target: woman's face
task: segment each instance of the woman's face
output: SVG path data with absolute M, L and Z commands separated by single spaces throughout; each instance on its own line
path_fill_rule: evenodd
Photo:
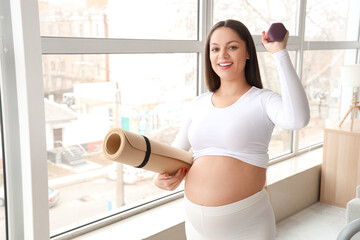
M 238 80 L 245 76 L 245 70 L 246 61 L 249 57 L 246 47 L 245 43 L 238 35 L 235 31 L 230 28 L 226 27 L 221 27 L 214 31 L 210 39 L 210 45 L 209 47 L 210 51 L 209 55 L 212 68 L 222 81 Z

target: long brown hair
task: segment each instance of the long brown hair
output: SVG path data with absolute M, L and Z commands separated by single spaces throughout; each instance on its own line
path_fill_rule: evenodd
M 239 21 L 230 19 L 225 21 L 221 21 L 215 24 L 211 30 L 207 38 L 205 50 L 205 73 L 206 83 L 209 91 L 213 92 L 219 88 L 221 83 L 219 77 L 212 68 L 209 55 L 210 47 L 210 39 L 212 35 L 215 30 L 222 27 L 226 27 L 230 28 L 236 32 L 241 39 L 245 42 L 246 46 L 250 59 L 247 60 L 245 67 L 245 76 L 247 81 L 249 85 L 254 86 L 258 88 L 263 88 L 260 73 L 256 51 L 255 45 L 252 37 L 249 31 L 245 25 Z

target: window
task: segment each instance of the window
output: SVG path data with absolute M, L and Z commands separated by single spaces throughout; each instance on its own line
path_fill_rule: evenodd
M 75 231 L 91 231 L 99 221 L 108 221 L 124 217 L 123 212 L 142 211 L 152 203 L 161 204 L 160 198 L 178 194 L 161 191 L 151 186 L 151 173 L 110 162 L 100 155 L 102 141 L 109 128 L 118 126 L 167 143 L 172 142 L 180 124 L 185 104 L 205 90 L 203 67 L 204 38 L 213 23 L 230 18 L 237 19 L 247 25 L 254 38 L 258 53 L 261 75 L 266 88 L 279 92 L 279 82 L 272 58 L 261 45 L 259 34 L 274 22 L 284 22 L 290 34 L 288 51 L 309 97 L 312 118 L 308 127 L 298 131 L 288 131 L 275 127 L 269 150 L 271 159 L 282 160 L 321 145 L 325 123 L 331 120 L 339 121 L 349 106 L 343 97 L 348 93 L 339 84 L 339 67 L 344 64 L 359 63 L 359 1 L 353 0 L 324 2 L 319 0 L 262 1 L 235 0 L 227 1 L 173 0 L 135 1 L 95 0 L 77 1 L 63 0 L 0 0 L 0 31 L 0 45 L 4 39 L 8 47 L 0 49 L 0 55 L 3 69 L 1 83 L 4 126 L 2 130 L 6 167 L 7 197 L 12 204 L 0 208 L 0 240 L 5 234 L 5 222 L 16 222 L 7 226 L 7 232 L 22 240 L 26 234 L 33 234 L 33 239 L 48 239 L 49 235 L 70 238 L 80 233 Z M 5 217 L 6 211 L 11 214 L 11 221 Z
M 108 213 L 126 209 L 140 201 L 148 201 L 161 192 L 151 185 L 152 173 L 111 162 L 101 156 L 101 144 L 108 130 L 113 127 L 121 127 L 126 130 L 132 131 L 166 143 L 172 142 L 178 130 L 185 104 L 197 95 L 198 85 L 198 53 L 202 50 L 181 50 L 179 54 L 175 46 L 169 53 L 161 53 L 168 43 L 158 42 L 159 52 L 146 46 L 146 42 L 140 45 L 144 52 L 133 46 L 134 51 L 141 54 L 127 54 L 120 51 L 120 54 L 43 54 L 43 74 L 45 103 L 49 186 L 61 192 L 59 203 L 50 209 L 50 228 L 53 235 L 60 234 L 65 229 L 84 224 L 91 218 Z M 71 41 L 74 37 L 106 39 L 106 38 L 141 39 L 198 40 L 198 2 L 194 0 L 180 1 L 167 1 L 163 0 L 151 1 L 95 1 L 77 2 L 65 0 L 61 1 L 39 1 L 41 36 L 66 37 Z M 61 138 L 61 146 L 54 147 L 54 138 Z M 85 46 L 85 52 L 93 50 L 93 46 Z M 64 208 L 74 209 L 64 216 Z M 62 44 L 61 39 L 52 38 L 58 45 Z M 61 129 L 61 137 L 55 133 L 55 129 Z M 55 47 L 57 52 L 64 50 L 60 47 Z M 52 72 L 46 69 L 50 62 Z M 152 54 L 144 54 L 150 49 Z M 81 191 L 81 189 L 91 189 L 91 191 Z M 113 48 L 110 52 L 119 52 Z M 117 46 L 123 44 L 120 40 Z M 135 41 L 129 40 L 129 45 Z M 89 180 L 87 175 L 92 176 Z M 126 50 L 130 49 L 125 45 Z
M 197 0 L 186 0 L 182 1 L 172 0 L 159 0 L 149 1 L 143 0 L 121 1 L 91 1 L 53 0 L 45 1 L 39 0 L 40 26 L 42 36 L 81 37 L 110 38 L 156 39 L 171 39 L 196 40 L 197 36 L 197 12 Z
M 358 37 L 354 28 L 351 28 L 350 26 L 352 19 L 350 18 L 356 17 L 359 8 L 354 1 L 349 0 L 341 1 L 333 0 L 324 2 L 320 0 L 308 0 L 306 10 L 306 21 L 305 40 L 310 41 L 356 41 Z
M 43 55 L 43 65 L 49 62 L 65 63 L 74 66 L 74 71 L 63 72 L 57 79 L 62 82 L 54 86 L 47 83 L 52 77 L 52 72 L 48 72 L 44 69 L 45 120 L 47 133 L 47 146 L 49 187 L 59 193 L 59 200 L 50 209 L 50 223 L 51 231 L 55 233 L 75 223 L 79 224 L 87 222 L 91 218 L 118 210 L 125 209 L 130 205 L 154 197 L 162 192 L 152 186 L 153 173 L 144 170 L 118 164 L 106 159 L 101 155 L 103 139 L 110 128 L 117 127 L 140 134 L 145 135 L 152 139 L 171 144 L 179 128 L 186 103 L 190 101 L 197 95 L 197 53 L 173 53 L 171 54 L 151 54 Z M 100 65 L 101 75 L 96 74 Z M 84 71 L 85 77 L 78 73 Z M 110 117 L 109 112 L 113 113 Z
M 348 99 L 348 93 L 342 89 L 340 79 L 340 67 L 346 64 L 354 64 L 356 61 L 356 51 L 347 49 L 351 49 L 351 45 L 344 42 L 339 43 L 339 41 L 356 41 L 359 37 L 359 31 L 349 26 L 359 26 L 359 2 L 351 0 L 343 1 L 330 1 L 325 4 L 321 1 L 315 0 L 308 0 L 306 6 L 306 13 L 304 38 L 308 41 L 309 51 L 304 51 L 302 69 L 302 81 L 308 96 L 311 112 L 311 119 L 309 125 L 305 128 L 299 131 L 299 148 L 304 149 L 312 145 L 322 143 L 323 139 L 323 129 L 329 124 L 335 124 L 340 121 L 340 115 L 344 110 L 344 99 Z M 319 45 L 316 41 L 322 41 Z
M 323 141 L 323 130 L 326 126 L 326 124 L 333 124 L 339 122 L 340 116 L 341 97 L 340 67 L 344 65 L 345 61 L 345 55 L 346 51 L 342 50 L 325 50 L 321 51 L 305 51 L 304 56 L 303 79 L 304 87 L 307 93 L 311 112 L 311 119 L 309 125 L 300 131 L 300 148 L 304 148 L 311 145 L 319 143 Z
M 230 19 L 235 19 L 244 23 L 252 34 L 261 35 L 262 31 L 266 30 L 270 27 L 271 23 L 278 22 L 282 22 L 289 31 L 290 35 L 294 35 L 296 28 L 296 18 L 297 2 L 296 0 L 286 1 L 279 0 L 271 1 L 264 0 L 254 1 L 245 0 L 241 1 L 234 0 L 228 1 L 214 0 L 214 16 L 213 23 L 223 20 Z

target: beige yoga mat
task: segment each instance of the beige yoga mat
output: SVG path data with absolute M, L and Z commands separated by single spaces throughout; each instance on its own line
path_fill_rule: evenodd
M 104 140 L 103 147 L 103 153 L 107 159 L 129 165 L 134 167 L 141 168 L 159 173 L 165 173 L 174 174 L 181 168 L 185 168 L 189 169 L 192 163 L 193 159 L 192 153 L 182 150 L 160 142 L 148 139 L 147 137 L 118 128 L 112 128 L 107 134 Z

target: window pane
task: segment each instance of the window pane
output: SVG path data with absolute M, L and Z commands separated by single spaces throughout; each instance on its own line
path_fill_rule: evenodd
M 334 0 L 327 1 L 319 0 L 307 0 L 305 30 L 305 41 L 337 41 L 354 40 L 356 41 L 358 36 L 355 30 L 359 24 L 359 20 L 354 18 L 358 17 L 358 10 L 356 7 L 355 1 L 347 0 L 342 1 Z M 349 3 L 353 1 L 354 7 Z
M 271 1 L 265 0 L 251 1 L 247 1 L 232 0 L 228 1 L 214 0 L 214 17 L 213 22 L 215 23 L 222 20 L 231 19 L 235 19 L 240 21 L 246 25 L 251 33 L 259 35 L 263 31 L 268 29 L 272 22 L 282 22 L 286 27 L 291 35 L 295 35 L 296 13 L 297 1 L 295 0 L 286 1 L 278 0 Z
M 129 204 L 133 205 L 140 201 L 145 201 L 166 193 L 152 186 L 153 173 L 108 161 L 100 154 L 102 142 L 109 129 L 117 126 L 130 131 L 148 136 L 149 138 L 170 144 L 174 139 L 182 120 L 183 111 L 186 103 L 190 101 L 196 96 L 197 76 L 197 53 L 192 53 L 178 54 L 69 55 L 43 55 L 44 88 L 48 161 L 49 198 L 52 190 L 52 206 L 50 210 L 50 224 L 52 232 L 72 224 L 79 225 L 101 214 L 105 214 L 115 210 L 126 209 Z
M 257 53 L 259 62 L 261 76 L 264 87 L 280 94 L 281 94 L 281 88 L 277 68 L 275 64 L 274 60 L 271 54 L 267 52 L 261 52 Z M 283 129 L 277 126 L 275 126 L 270 143 L 269 148 L 269 155 L 270 159 L 273 158 L 278 157 L 282 155 L 287 154 L 291 152 L 292 138 L 292 132 L 288 130 Z M 293 65 L 295 62 L 295 52 L 289 52 Z
M 311 117 L 309 125 L 300 131 L 300 139 L 299 148 L 307 147 L 317 143 L 323 142 L 323 131 L 327 120 L 328 121 L 333 121 L 338 122 L 339 116 L 341 91 L 340 74 L 340 68 L 344 63 L 344 50 L 332 50 L 328 51 L 304 51 L 303 76 L 303 83 L 309 99 Z
M 143 0 L 133 0 L 129 1 L 117 0 L 91 0 L 85 1 L 63 0 L 39 0 L 40 28 L 42 36 L 84 37 L 109 38 L 164 39 L 190 39 L 195 40 L 197 37 L 197 20 L 198 4 L 196 0 L 185 0 L 181 1 L 173 0 L 155 0 L 151 1 Z

